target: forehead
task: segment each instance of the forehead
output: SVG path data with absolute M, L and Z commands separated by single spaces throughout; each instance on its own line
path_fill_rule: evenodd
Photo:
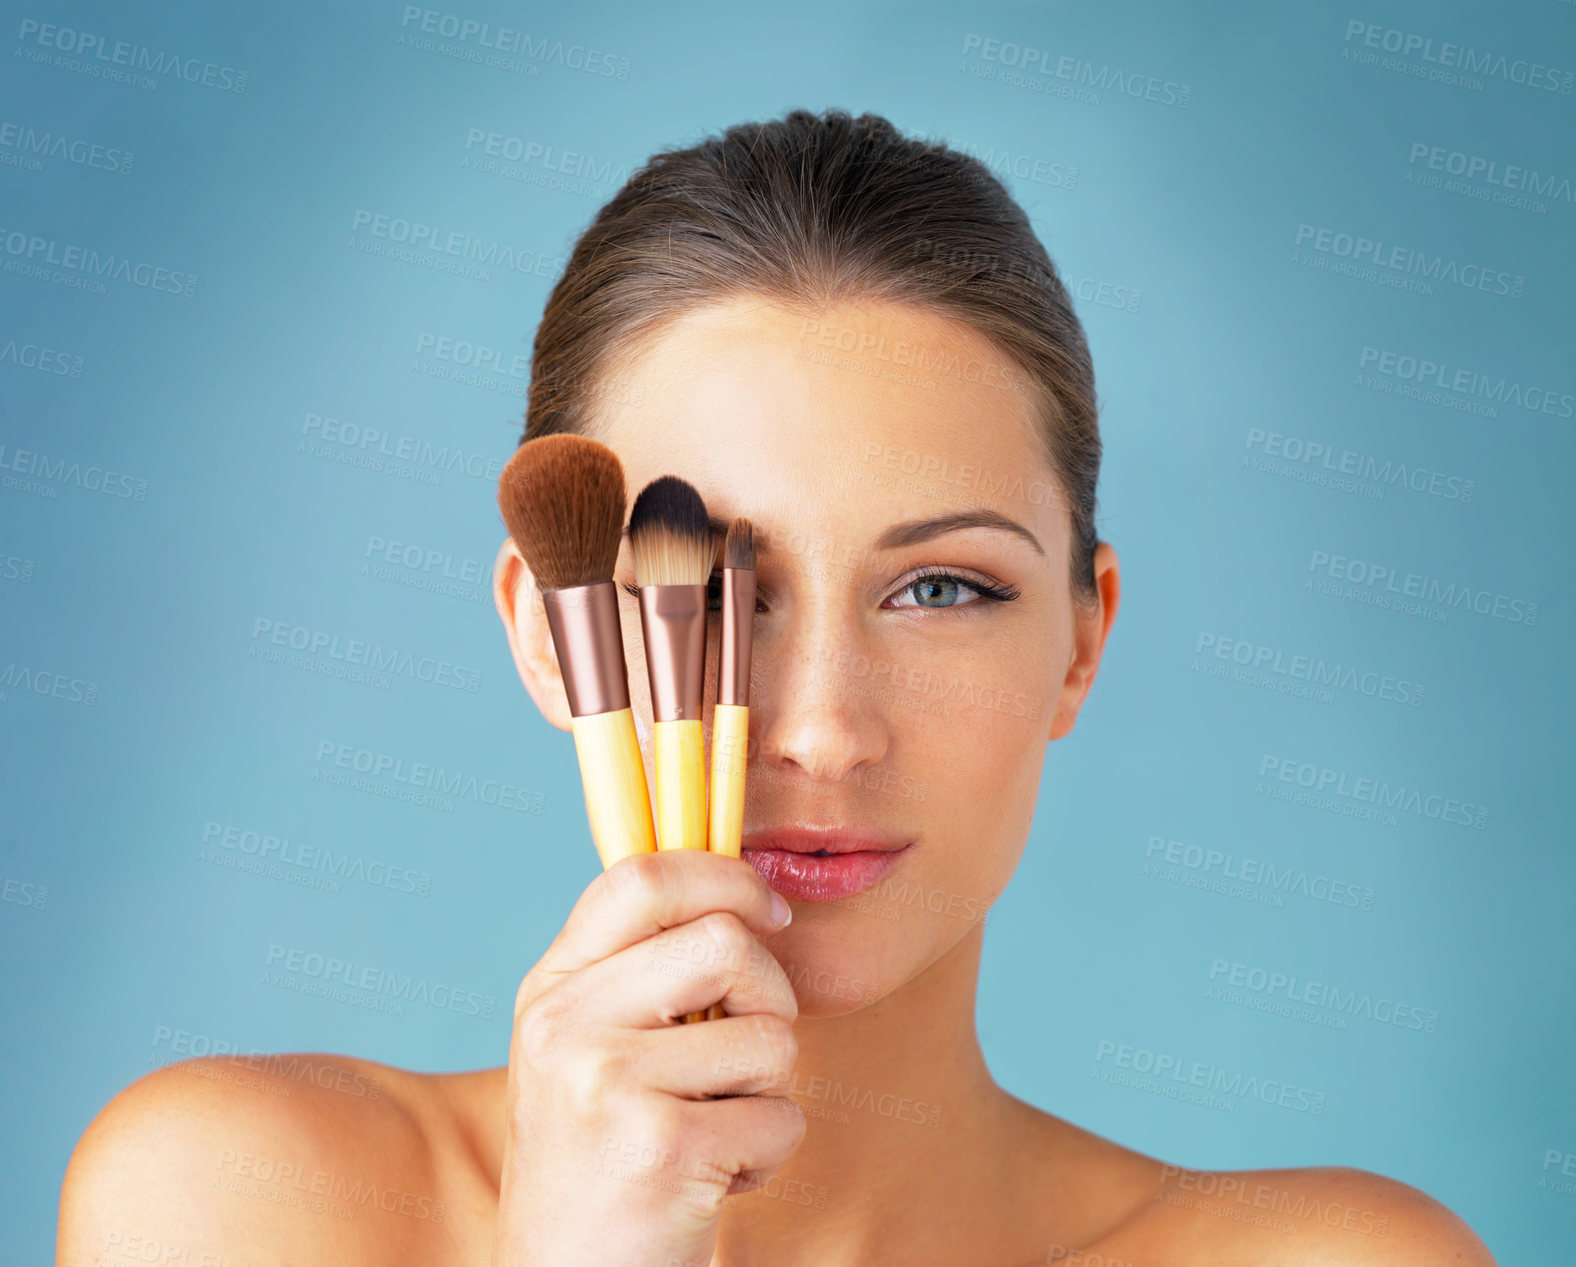
M 975 507 L 993 508 L 1031 529 L 1054 559 L 1053 544 L 1065 536 L 1063 500 L 1042 452 L 1036 401 L 1024 372 L 985 336 L 966 324 L 907 305 L 862 300 L 806 314 L 756 296 L 739 296 L 684 313 L 624 355 L 601 395 L 592 433 L 613 448 L 624 464 L 630 498 L 658 474 L 676 473 L 696 485 L 714 515 L 748 514 L 768 537 L 820 527 L 854 543 L 867 540 L 889 523 Z

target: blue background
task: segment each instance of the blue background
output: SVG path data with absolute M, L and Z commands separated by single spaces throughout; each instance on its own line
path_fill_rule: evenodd
M 468 0 L 447 12 L 607 55 L 590 71 L 529 54 L 502 69 L 422 45 L 401 4 L 212 6 L 0 5 L 0 264 L 0 613 L 4 1121 L 0 1218 L 15 1262 L 51 1253 L 60 1178 L 79 1133 L 116 1091 L 186 1047 L 340 1051 L 427 1071 L 503 1064 L 513 992 L 594 872 L 571 741 L 542 721 L 516 677 L 488 589 L 501 531 L 493 485 L 518 436 L 533 326 L 578 231 L 649 153 L 794 107 L 863 109 L 985 157 L 1006 179 L 1078 297 L 1099 377 L 1105 451 L 1099 527 L 1122 557 L 1124 598 L 1098 684 L 1074 734 L 1051 748 L 1030 849 L 989 924 L 978 1017 L 992 1071 L 1015 1094 L 1119 1142 L 1198 1168 L 1350 1164 L 1407 1180 L 1460 1212 L 1504 1263 L 1551 1263 L 1576 1237 L 1576 1189 L 1547 1158 L 1576 1152 L 1571 916 L 1576 874 L 1568 812 L 1573 452 L 1576 98 L 1484 74 L 1474 88 L 1387 67 L 1349 22 L 1576 70 L 1576 5 L 881 4 L 512 6 Z M 270 946 L 301 948 L 491 997 L 492 1018 L 412 1004 L 396 1016 L 267 984 Z M 259 620 L 375 643 L 458 665 L 475 692 L 395 673 L 385 689 L 265 662 Z M 1114 1043 L 1322 1094 L 1320 1115 L 1241 1098 L 1228 1112 L 1111 1082 Z M 1220 960 L 1437 1012 L 1434 1033 L 1323 1010 L 1307 1021 L 1217 996 Z M 1447 797 L 1486 810 L 1479 827 L 1400 809 L 1387 821 L 1269 795 L 1265 758 Z M 243 91 L 157 74 L 151 87 L 81 70 L 26 22 L 63 26 L 247 74 Z M 1425 292 L 1339 272 L 1341 233 L 1521 278 L 1519 298 L 1438 280 Z M 1332 686 L 1324 699 L 1232 677 L 1216 647 L 1322 660 L 1424 687 L 1417 705 Z M 478 793 L 420 805 L 331 782 L 339 746 L 475 776 Z M 303 865 L 259 874 L 212 832 L 228 827 L 346 853 L 370 874 L 424 875 L 425 894 L 351 878 L 324 890 Z M 357 229 L 357 213 L 403 219 L 508 247 L 525 266 L 458 275 Z M 1431 615 L 1365 602 L 1385 586 L 1330 579 L 1324 555 L 1421 575 L 1523 619 L 1434 602 Z M 85 290 L 80 269 L 24 271 L 34 238 L 196 277 L 191 295 L 123 279 Z M 1212 892 L 1209 849 L 1354 885 L 1370 910 L 1250 883 Z M 1416 145 L 1554 177 L 1528 207 L 1445 184 Z M 1413 398 L 1364 348 L 1470 371 L 1484 391 Z M 1320 463 L 1267 453 L 1270 432 L 1419 481 L 1319 484 Z M 1022 71 L 1023 48 L 1158 84 L 1155 100 Z M 440 338 L 494 349 L 494 372 L 478 383 L 435 354 Z M 400 443 L 456 453 L 388 471 L 357 462 Z M 542 148 L 489 171 L 473 129 Z M 27 151 L 26 134 L 103 146 L 96 160 Z M 126 476 L 106 495 L 58 474 L 73 463 Z M 378 563 L 375 539 L 417 547 L 420 565 Z M 46 456 L 55 475 L 14 470 L 18 449 Z

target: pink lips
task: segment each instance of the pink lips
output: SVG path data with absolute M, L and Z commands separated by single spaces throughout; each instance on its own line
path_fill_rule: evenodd
M 742 842 L 742 855 L 774 890 L 791 899 L 825 903 L 869 889 L 893 868 L 911 845 L 900 840 L 835 829 L 792 828 L 746 834 Z

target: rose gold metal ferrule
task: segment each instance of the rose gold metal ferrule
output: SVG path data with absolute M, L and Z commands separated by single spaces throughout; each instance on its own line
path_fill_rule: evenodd
M 642 586 L 637 589 L 652 703 L 653 721 L 702 720 L 707 612 L 707 584 Z
M 602 714 L 630 707 L 628 681 L 616 588 L 611 580 L 582 586 L 542 591 L 545 608 L 572 715 L 578 717 Z
M 755 570 L 724 567 L 722 574 L 722 625 L 720 647 L 718 704 L 748 706 L 752 628 L 756 598 Z

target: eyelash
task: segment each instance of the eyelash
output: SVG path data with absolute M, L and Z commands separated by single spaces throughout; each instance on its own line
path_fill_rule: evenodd
M 897 597 L 923 581 L 952 581 L 974 591 L 982 600 L 993 603 L 1011 602 L 1022 594 L 1018 586 L 1001 584 L 963 576 L 948 570 L 943 565 L 923 565 L 905 580 L 888 597 Z M 973 601 L 944 607 L 926 607 L 918 604 L 910 605 L 910 609 L 937 611 L 959 611 L 975 605 Z M 720 602 L 720 590 L 713 591 L 712 584 L 720 585 L 721 571 L 713 573 L 708 588 L 708 610 L 720 610 L 711 606 L 712 597 L 715 592 Z M 638 586 L 623 582 L 620 588 L 633 598 L 638 598 Z
M 981 599 L 991 603 L 1011 602 L 1020 596 L 1021 590 L 1015 585 L 1006 585 L 960 575 L 941 565 L 922 565 L 914 573 L 904 579 L 903 583 L 888 597 L 895 597 L 909 591 L 918 584 L 927 581 L 952 581 L 974 591 Z M 909 610 L 956 611 L 966 614 L 966 609 L 976 606 L 976 602 L 971 601 L 944 607 L 928 607 L 918 604 L 909 605 Z

